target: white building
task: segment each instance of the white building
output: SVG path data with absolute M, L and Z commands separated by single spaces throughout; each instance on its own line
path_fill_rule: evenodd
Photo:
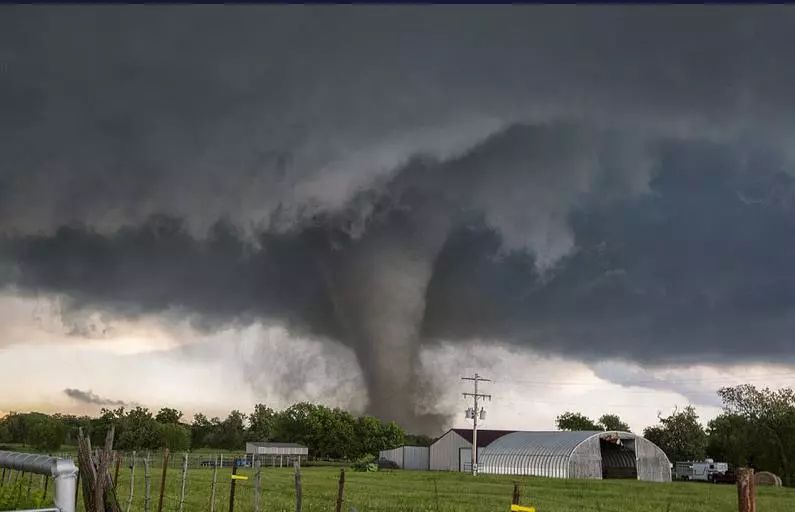
M 295 443 L 261 442 L 246 442 L 246 448 L 247 458 L 253 461 L 255 459 L 260 460 L 263 464 L 275 466 L 291 465 L 295 461 L 299 462 L 304 461 L 308 458 L 308 447 Z
M 454 428 L 449 430 L 430 446 L 429 470 L 455 471 L 471 471 L 472 443 L 472 430 Z M 477 437 L 479 450 L 501 437 L 514 432 L 509 430 L 493 430 L 479 429 Z
M 561 478 L 610 479 L 617 478 L 662 482 L 671 481 L 671 466 L 664 452 L 650 441 L 633 433 L 613 431 L 550 431 L 544 432 L 489 430 L 478 430 L 478 454 L 479 472 L 485 474 L 528 475 Z M 472 429 L 450 429 L 433 443 L 425 452 L 422 447 L 402 447 L 381 452 L 381 458 L 388 459 L 405 469 L 471 472 L 472 442 Z M 424 460 L 427 452 L 427 466 Z

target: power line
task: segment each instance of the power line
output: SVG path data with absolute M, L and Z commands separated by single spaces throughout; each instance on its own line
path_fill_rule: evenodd
M 466 417 L 473 419 L 472 453 L 472 472 L 473 476 L 477 476 L 477 425 L 478 417 L 485 420 L 485 409 L 479 408 L 478 401 L 481 398 L 491 400 L 492 396 L 489 394 L 484 394 L 478 393 L 478 382 L 491 382 L 491 380 L 480 376 L 476 372 L 473 377 L 460 377 L 463 380 L 473 381 L 474 387 L 474 393 L 463 392 L 464 398 L 472 397 L 474 402 L 474 406 L 466 411 Z

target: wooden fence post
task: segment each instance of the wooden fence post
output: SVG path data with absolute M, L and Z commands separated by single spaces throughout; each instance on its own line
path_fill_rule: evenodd
M 179 505 L 178 511 L 183 512 L 184 503 L 185 499 L 185 488 L 187 475 L 188 463 L 188 454 L 184 452 L 183 459 L 181 481 L 181 489 Z
M 511 504 L 520 504 L 520 491 L 519 486 L 517 482 L 514 482 L 512 500 Z
M 255 474 L 255 485 L 254 492 L 255 490 L 254 499 L 254 512 L 260 512 L 260 497 L 261 475 L 261 462 L 258 457 L 254 462 Z
M 302 488 L 300 467 L 298 463 L 294 461 L 295 479 L 295 495 L 296 499 L 295 508 L 295 512 L 302 512 Z
M 214 458 L 212 482 L 211 487 L 210 510 L 210 512 L 214 512 L 215 505 L 216 485 L 218 466 L 218 458 L 216 455 Z M 223 459 L 221 454 L 221 463 Z
M 233 477 L 237 474 L 237 461 L 233 459 L 230 488 L 229 508 L 229 512 L 233 512 L 234 510 L 236 483 L 237 480 Z
M 150 454 L 148 451 L 144 459 L 144 474 L 145 484 L 144 507 L 144 511 L 149 512 L 151 503 L 151 482 L 150 459 Z
M 164 495 L 165 491 L 166 479 L 169 457 L 169 452 L 168 448 L 164 448 L 163 461 L 160 492 L 158 507 L 158 512 L 162 512 Z
M 130 466 L 130 486 L 128 499 L 127 504 L 126 512 L 131 512 L 134 492 L 134 487 L 135 479 L 134 479 L 136 459 L 136 453 L 134 450 L 132 453 L 132 458 Z
M 739 512 L 756 512 L 755 493 L 754 470 L 749 468 L 739 468 L 737 474 L 737 480 L 738 500 Z
M 344 493 L 345 473 L 344 468 L 340 468 L 340 473 L 338 485 L 338 492 L 335 511 L 337 512 L 341 512 L 344 499 Z

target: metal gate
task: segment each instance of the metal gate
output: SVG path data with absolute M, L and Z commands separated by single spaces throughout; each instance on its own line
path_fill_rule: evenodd
M 77 468 L 71 460 L 41 455 L 4 451 L 0 451 L 0 468 L 5 468 L 20 471 L 51 476 L 54 481 L 54 508 L 37 509 L 41 511 L 75 512 L 76 506 L 76 486 Z

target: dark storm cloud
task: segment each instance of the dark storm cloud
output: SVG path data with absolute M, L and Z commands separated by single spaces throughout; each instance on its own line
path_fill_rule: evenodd
M 785 352 L 795 296 L 792 280 L 792 151 L 795 79 L 789 61 L 794 13 L 790 8 L 681 8 L 387 7 L 286 7 L 4 9 L 0 22 L 0 131 L 0 279 L 21 291 L 62 294 L 73 311 L 95 308 L 127 316 L 149 313 L 187 313 L 203 328 L 262 320 L 284 324 L 294 332 L 341 341 L 355 350 L 367 383 L 372 411 L 419 425 L 438 419 L 415 417 L 411 404 L 434 390 L 417 389 L 415 371 L 420 345 L 436 339 L 499 339 L 584 359 L 624 358 L 648 363 L 779 359 Z
M 284 209 L 343 203 L 357 187 L 367 185 L 373 173 L 394 167 L 415 150 L 460 151 L 497 125 L 570 116 L 606 124 L 630 124 L 635 131 L 702 132 L 718 135 L 749 133 L 787 145 L 793 133 L 792 72 L 787 49 L 793 44 L 790 8 L 726 8 L 456 7 L 238 7 L 178 8 L 4 8 L 0 23 L 0 53 L 5 64 L 0 87 L 4 114 L 0 120 L 0 222 L 9 227 L 50 228 L 67 220 L 90 220 L 94 225 L 114 227 L 156 212 L 184 216 L 201 231 L 224 213 L 244 223 L 265 221 L 277 204 Z
M 128 404 L 125 401 L 109 399 L 98 395 L 89 390 L 83 390 L 72 388 L 65 388 L 63 391 L 67 396 L 82 403 L 94 405 L 111 406 L 124 406 Z

